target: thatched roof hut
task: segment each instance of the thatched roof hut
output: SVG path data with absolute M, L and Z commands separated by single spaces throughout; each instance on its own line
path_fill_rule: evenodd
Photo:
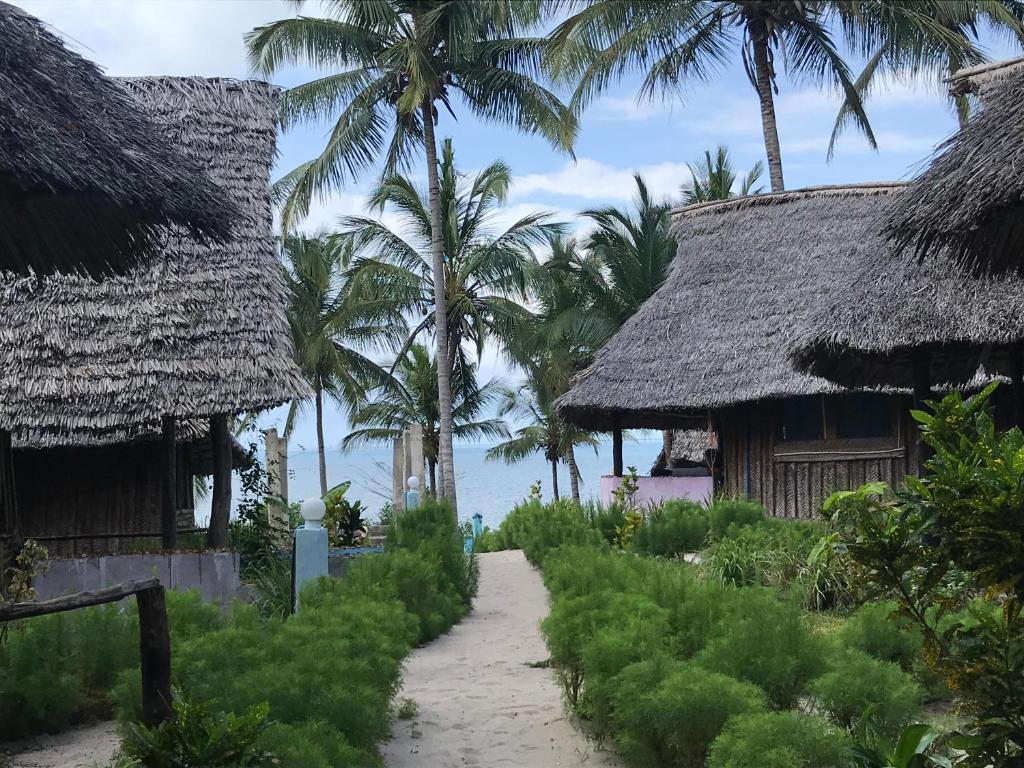
M 157 252 L 168 225 L 176 225 L 193 236 L 222 240 L 228 236 L 237 212 L 212 181 L 156 127 L 126 88 L 102 74 L 97 66 L 69 50 L 41 22 L 18 8 L 0 1 L 0 183 L 0 270 L 37 273 L 86 271 L 93 274 L 123 270 L 142 256 Z
M 951 81 L 954 93 L 975 92 L 981 95 L 982 108 L 972 115 L 966 127 L 945 142 L 929 166 L 888 211 L 883 224 L 897 251 L 911 250 L 920 258 L 946 254 L 982 272 L 1000 272 L 1024 267 L 1024 83 L 1024 59 L 1018 59 L 961 71 Z
M 881 238 L 865 236 L 881 202 L 893 196 L 900 184 L 868 184 L 843 187 L 823 187 L 754 196 L 681 208 L 672 213 L 679 251 L 668 279 L 601 351 L 559 402 L 559 410 L 572 422 L 591 429 L 682 427 L 705 422 L 707 411 L 743 402 L 837 391 L 833 383 L 794 371 L 787 355 L 787 340 L 816 308 L 834 297 L 835 277 L 860 261 L 865 252 L 882 246 Z
M 179 233 L 164 240 L 160 258 L 125 275 L 99 281 L 76 275 L 0 279 L 0 424 L 25 445 L 43 440 L 76 444 L 109 436 L 129 439 L 159 428 L 161 417 L 198 418 L 269 407 L 309 393 L 293 359 L 284 312 L 284 293 L 272 228 L 269 173 L 275 150 L 277 91 L 266 83 L 194 78 L 122 79 L 119 86 L 156 122 L 168 144 L 178 146 L 207 173 L 240 212 L 240 222 L 227 242 L 210 243 Z
M 593 429 L 700 427 L 710 423 L 717 436 L 723 491 L 761 500 L 776 516 L 805 517 L 814 515 L 822 499 L 835 489 L 878 479 L 894 483 L 917 466 L 916 443 L 905 397 L 894 393 L 850 392 L 827 380 L 795 371 L 787 355 L 791 339 L 821 307 L 834 301 L 843 277 L 854 274 L 867 255 L 886 248 L 877 230 L 877 213 L 901 190 L 900 184 L 882 183 L 835 187 L 823 187 L 753 196 L 674 210 L 674 231 L 680 247 L 667 281 L 613 337 L 558 404 L 568 421 Z

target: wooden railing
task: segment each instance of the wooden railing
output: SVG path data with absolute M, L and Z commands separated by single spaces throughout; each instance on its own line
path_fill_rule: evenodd
M 169 629 L 164 588 L 157 578 L 127 582 L 92 592 L 84 592 L 44 601 L 23 602 L 0 605 L 0 623 L 65 612 L 82 608 L 116 602 L 135 594 L 138 607 L 140 634 L 140 661 L 142 682 L 143 720 L 146 725 L 152 727 L 168 719 L 171 714 L 171 666 Z

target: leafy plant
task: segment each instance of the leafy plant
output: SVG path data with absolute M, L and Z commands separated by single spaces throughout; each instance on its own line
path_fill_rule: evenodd
M 704 546 L 709 530 L 709 524 L 706 508 L 694 502 L 686 500 L 671 500 L 650 511 L 645 525 L 636 529 L 632 538 L 632 549 L 645 554 L 663 556 L 675 556 L 695 551 Z
M 273 755 L 259 747 L 260 734 L 269 726 L 267 704 L 255 705 L 240 715 L 220 712 L 178 692 L 172 704 L 173 712 L 171 719 L 154 728 L 149 728 L 133 723 L 126 724 L 122 745 L 123 751 L 149 768 L 257 768 L 274 764 Z
M 848 768 L 850 741 L 846 733 L 832 725 L 825 718 L 794 712 L 770 712 L 741 715 L 732 719 L 712 744 L 708 760 L 708 768 Z
M 940 734 L 931 726 L 921 723 L 909 725 L 903 729 L 895 743 L 888 743 L 868 728 L 862 725 L 859 731 L 860 739 L 851 749 L 851 757 L 856 768 L 952 768 L 953 762 L 949 756 L 935 749 L 935 744 Z
M 366 537 L 368 529 L 362 515 L 366 511 L 360 500 L 350 501 L 344 496 L 351 485 L 349 481 L 330 489 L 324 498 L 326 509 L 322 523 L 328 532 L 330 545 L 334 547 L 353 546 L 360 544 Z
M 247 570 L 267 556 L 276 556 L 277 547 L 270 524 L 267 507 L 269 492 L 269 487 L 265 470 L 258 460 L 256 443 L 250 443 L 247 450 L 247 463 L 239 470 L 241 494 L 236 507 L 236 518 L 230 524 L 229 529 L 232 546 L 238 550 L 241 562 L 243 579 L 247 576 Z
M 252 603 L 262 617 L 284 619 L 292 612 L 292 572 L 291 563 L 288 558 L 279 555 L 263 557 L 247 570 L 245 583 L 252 591 Z

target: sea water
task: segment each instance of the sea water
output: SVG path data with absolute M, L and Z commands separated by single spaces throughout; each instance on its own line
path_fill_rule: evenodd
M 455 444 L 454 451 L 460 519 L 468 520 L 477 512 L 483 516 L 483 524 L 495 528 L 511 508 L 529 494 L 531 485 L 540 480 L 543 499 L 551 499 L 551 467 L 539 453 L 517 464 L 486 460 L 487 444 Z M 360 500 L 368 510 L 367 519 L 375 520 L 380 509 L 391 497 L 391 447 L 364 447 L 348 452 L 329 450 L 325 455 L 329 488 L 346 480 L 352 483 L 346 497 Z M 317 451 L 291 451 L 289 455 L 288 499 L 295 501 L 320 494 Z M 576 459 L 581 475 L 581 496 L 583 500 L 598 498 L 600 476 L 612 472 L 612 447 L 610 442 L 601 442 L 596 453 L 592 448 L 577 448 Z M 625 441 L 623 447 L 624 466 L 636 466 L 640 475 L 648 473 L 662 446 L 659 432 L 656 437 Z M 564 464 L 559 466 L 559 492 L 564 497 L 571 496 L 568 469 Z M 209 499 L 196 502 L 198 523 L 204 524 L 209 515 Z M 232 500 L 237 501 L 240 491 L 236 473 Z

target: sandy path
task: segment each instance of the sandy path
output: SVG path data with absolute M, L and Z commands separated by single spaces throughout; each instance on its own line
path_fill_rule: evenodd
M 58 735 L 37 737 L 24 745 L 25 750 L 10 758 L 10 768 L 90 768 L 95 765 L 104 766 L 109 763 L 119 746 L 119 740 L 116 729 L 116 723 L 108 721 L 71 730 Z M 0 755 L 0 766 L 4 758 Z
M 549 657 L 538 626 L 548 609 L 547 593 L 538 574 L 518 550 L 480 555 L 481 573 L 480 590 L 473 612 L 448 634 L 413 652 L 406 665 L 403 690 L 398 697 L 415 699 L 419 710 L 414 720 L 396 720 L 393 737 L 382 749 L 387 768 L 419 767 L 444 768 L 467 766 L 540 768 L 620 765 L 609 753 L 597 751 L 565 716 L 558 687 L 550 669 L 528 667 Z

